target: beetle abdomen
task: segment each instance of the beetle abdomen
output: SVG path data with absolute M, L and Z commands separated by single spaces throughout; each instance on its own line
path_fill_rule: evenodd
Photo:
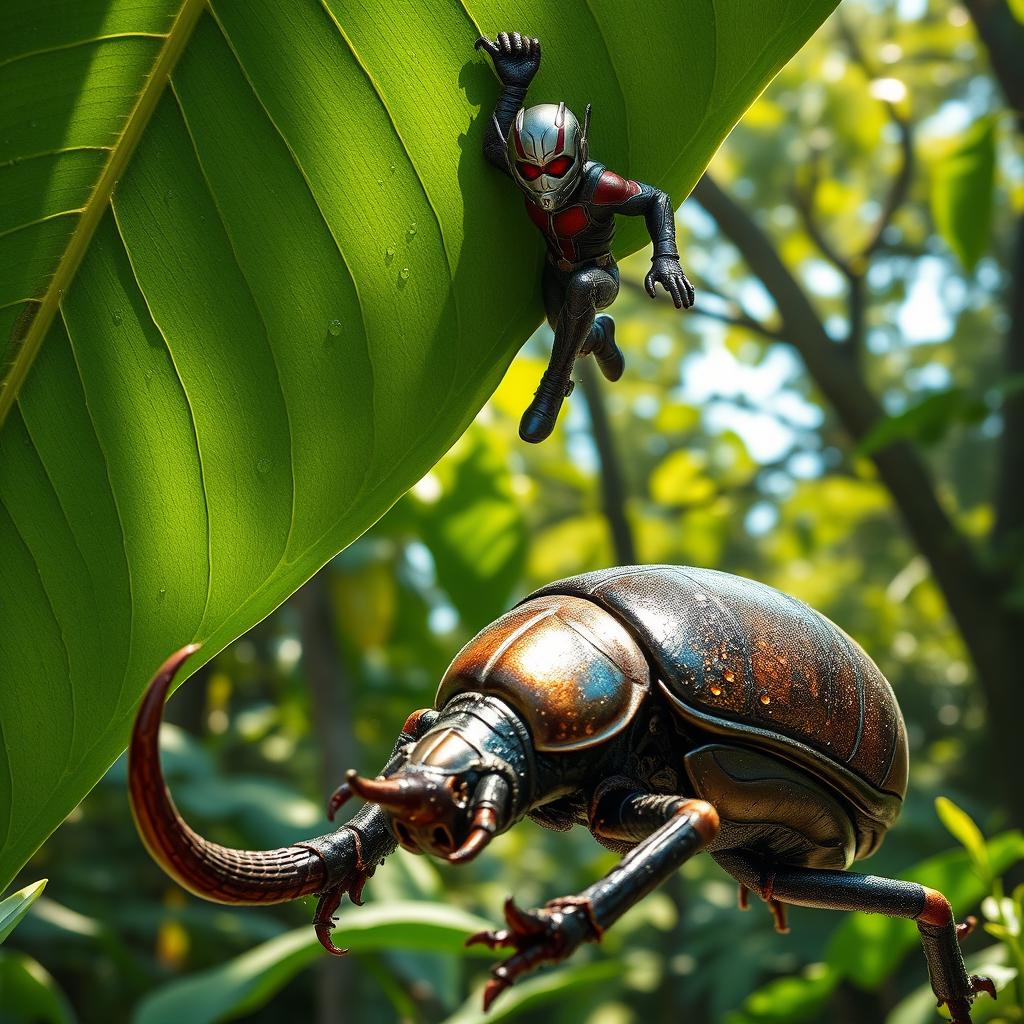
M 614 614 L 631 629 L 657 669 L 662 687 L 681 716 L 701 731 L 772 751 L 803 765 L 843 793 L 861 814 L 859 856 L 865 856 L 898 813 L 906 789 L 907 749 L 904 722 L 890 686 L 866 653 L 838 627 L 805 604 L 761 583 L 717 571 L 675 566 L 637 566 L 592 573 L 551 584 L 537 594 L 564 593 L 587 597 Z
M 605 741 L 625 728 L 650 690 L 649 666 L 637 643 L 617 618 L 590 601 L 571 596 L 554 595 L 520 604 L 480 632 L 456 656 L 442 680 L 436 700 L 438 709 L 458 693 L 470 691 L 488 693 L 506 702 L 520 714 L 529 726 L 535 748 L 541 751 L 576 751 Z

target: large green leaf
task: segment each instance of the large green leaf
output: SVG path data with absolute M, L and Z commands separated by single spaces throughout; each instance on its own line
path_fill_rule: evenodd
M 0 23 L 0 327 L 8 365 L 0 398 L 0 731 L 0 886 L 86 792 L 125 745 L 131 712 L 146 679 L 166 653 L 194 639 L 206 645 L 191 669 L 259 620 L 385 511 L 459 437 L 541 316 L 537 280 L 542 247 L 511 185 L 481 159 L 481 142 L 498 86 L 485 58 L 472 48 L 478 34 L 519 27 L 542 37 L 546 57 L 531 97 L 594 105 L 593 152 L 619 171 L 660 184 L 680 202 L 742 111 L 831 10 L 836 0 L 652 0 L 638 13 L 612 0 L 443 0 L 428 4 L 374 0 L 5 0 Z M 643 243 L 643 224 L 622 224 L 620 255 Z
M 581 987 L 590 988 L 621 976 L 621 965 L 610 959 L 590 963 L 572 964 L 528 978 L 502 994 L 491 1009 L 485 1012 L 482 1008 L 482 987 L 473 993 L 461 1008 L 443 1024 L 494 1024 L 511 1019 L 538 1020 L 536 1014 L 539 1008 L 572 996 Z

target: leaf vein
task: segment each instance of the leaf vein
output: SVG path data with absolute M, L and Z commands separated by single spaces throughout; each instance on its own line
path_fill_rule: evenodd
M 35 316 L 12 364 L 7 368 L 0 393 L 0 426 L 7 416 L 57 312 L 63 295 L 75 277 L 116 184 L 133 153 L 173 67 L 182 52 L 194 26 L 206 4 L 206 0 L 183 0 L 182 6 L 146 81 L 88 201 L 84 212 L 48 286 Z
M 61 766 L 61 775 L 65 773 L 70 759 L 76 731 L 76 696 L 72 678 L 70 653 L 62 622 L 58 616 L 39 563 L 13 515 L 7 507 L 1 505 L 13 529 L 35 571 L 47 607 L 60 637 L 62 654 L 66 672 L 65 676 L 66 688 L 70 696 L 69 700 L 71 716 L 71 737 L 65 748 L 64 760 Z
M 75 209 L 60 211 L 42 216 L 32 221 L 7 229 L 0 231 L 0 239 L 46 222 L 64 217 L 79 215 L 83 212 L 84 208 Z
M 15 63 L 35 57 L 61 52 L 97 43 L 139 38 L 158 39 L 166 40 L 168 34 L 139 31 L 129 31 L 71 41 L 64 43 L 18 54 L 0 61 L 0 69 Z
M 121 537 L 129 591 L 129 607 L 128 644 L 121 684 L 115 708 L 120 705 L 120 699 L 128 669 L 131 665 L 134 639 L 134 617 L 135 607 L 133 574 L 123 517 L 110 471 L 109 457 L 90 405 L 85 381 L 72 332 L 65 310 L 62 305 L 58 308 L 83 392 L 83 400 L 104 465 L 104 471 L 108 488 L 118 521 L 119 530 Z M 95 742 L 85 756 L 95 748 Z
M 199 469 L 199 476 L 203 497 L 203 505 L 206 511 L 207 558 L 207 585 L 203 612 L 197 625 L 193 640 L 197 637 L 208 607 L 212 588 L 212 535 L 210 517 L 210 509 L 206 486 L 205 469 L 193 406 L 168 338 L 157 320 L 141 282 L 117 214 L 116 205 L 112 198 L 110 205 L 114 225 L 116 229 L 140 296 L 150 316 L 150 321 L 162 340 L 182 391 L 189 414 Z M 122 681 L 122 692 L 126 681 L 126 677 Z M 117 705 L 120 706 L 120 694 Z
M 267 348 L 274 363 L 277 387 L 285 415 L 285 421 L 288 433 L 290 481 L 291 485 L 290 518 L 283 549 L 277 565 L 281 563 L 286 554 L 295 524 L 296 514 L 295 439 L 290 410 L 283 388 L 280 364 L 273 343 L 270 330 L 257 297 L 240 259 L 225 216 L 209 178 L 181 100 L 172 79 L 170 83 L 170 89 L 190 143 L 199 171 L 217 215 L 241 279 L 249 295 L 261 325 Z
M 374 362 L 373 348 L 370 343 L 369 326 L 357 280 L 341 244 L 317 197 L 307 174 L 286 136 L 260 95 L 243 62 L 215 11 L 211 7 L 210 14 L 220 30 L 226 44 L 237 62 L 240 72 L 269 123 L 280 139 L 305 186 L 318 214 L 338 253 L 352 286 L 358 307 L 370 376 L 367 386 L 374 422 L 376 422 L 377 371 Z M 349 508 L 363 492 L 372 465 L 376 439 L 375 431 L 371 431 L 371 445 L 362 479 L 354 491 Z
M 436 224 L 449 271 L 449 287 L 454 283 L 455 262 L 445 232 L 442 220 L 425 184 L 423 176 L 385 98 L 382 90 L 350 38 L 324 0 L 320 0 L 321 7 L 334 25 L 343 41 L 366 78 L 376 98 L 386 115 L 411 167 Z M 440 404 L 442 406 L 447 403 L 457 377 L 459 350 L 455 347 L 455 359 L 447 378 L 447 391 Z M 455 316 L 455 333 L 457 337 L 461 336 L 461 320 L 457 290 L 452 289 L 453 308 Z

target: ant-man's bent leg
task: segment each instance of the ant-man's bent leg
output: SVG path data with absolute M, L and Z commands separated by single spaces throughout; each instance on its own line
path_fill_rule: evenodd
M 613 265 L 607 268 L 591 266 L 565 274 L 545 265 L 543 286 L 549 321 L 554 320 L 555 337 L 549 366 L 543 375 L 533 400 L 523 416 L 520 425 L 520 435 L 523 440 L 534 443 L 544 440 L 553 430 L 562 402 L 571 389 L 571 373 L 576 357 L 584 351 L 594 351 L 603 368 L 608 361 L 610 370 L 614 373 L 614 333 L 609 328 L 610 318 L 602 316 L 600 324 L 595 323 L 596 311 L 610 305 L 618 293 L 619 279 L 617 268 Z M 562 300 L 555 310 L 560 291 Z

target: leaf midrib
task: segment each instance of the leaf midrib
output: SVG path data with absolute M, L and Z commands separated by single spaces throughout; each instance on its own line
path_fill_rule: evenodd
M 193 29 L 206 5 L 206 0 L 184 0 L 139 96 L 82 212 L 81 218 L 42 297 L 35 299 L 39 305 L 7 371 L 0 383 L 0 428 L 14 405 L 66 291 L 73 281 L 115 187 L 125 170 L 173 70 L 185 47 Z

